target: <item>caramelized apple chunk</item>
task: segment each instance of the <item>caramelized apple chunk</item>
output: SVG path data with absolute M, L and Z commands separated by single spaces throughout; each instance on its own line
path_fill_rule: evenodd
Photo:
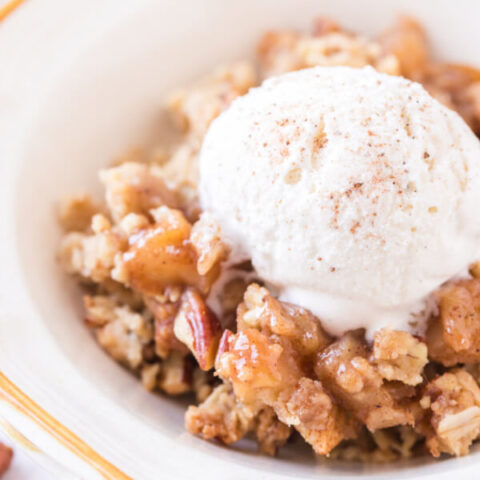
M 197 270 L 197 255 L 190 241 L 191 225 L 179 210 L 174 210 L 167 207 L 161 207 L 155 211 L 156 224 L 140 231 L 129 237 L 129 249 L 123 255 L 121 261 L 126 283 L 136 290 L 151 296 L 162 294 L 167 287 L 178 285 L 190 285 L 196 287 L 201 293 L 207 293 L 218 272 L 218 268 L 213 268 L 205 275 L 199 274 Z
M 431 320 L 427 331 L 426 338 L 430 358 L 446 366 L 450 366 L 460 363 L 473 363 L 480 362 L 480 279 L 473 278 L 460 280 L 445 287 L 438 292 L 439 302 L 439 317 Z
M 458 456 L 467 454 L 470 445 L 480 435 L 480 389 L 472 376 L 463 370 L 457 369 L 441 375 L 427 384 L 424 390 L 420 404 L 425 410 L 424 425 L 420 425 L 427 437 L 426 444 L 433 456 L 437 457 L 443 452 Z
M 318 354 L 315 366 L 315 372 L 323 384 L 344 409 L 350 411 L 372 431 L 397 425 L 413 424 L 413 417 L 409 412 L 397 405 L 388 390 L 383 384 L 382 377 L 368 361 L 368 350 L 359 331 L 345 335 Z

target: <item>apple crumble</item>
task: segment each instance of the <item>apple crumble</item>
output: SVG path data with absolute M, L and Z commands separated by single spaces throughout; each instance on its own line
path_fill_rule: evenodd
M 255 437 L 260 451 L 273 456 L 295 432 L 318 454 L 347 461 L 388 462 L 429 452 L 432 456 L 465 455 L 480 436 L 480 264 L 471 264 L 469 273 L 444 283 L 434 292 L 426 328 L 414 333 L 386 327 L 375 330 L 371 336 L 360 327 L 337 335 L 303 305 L 281 299 L 247 259 L 237 262 L 216 218 L 202 208 L 198 190 L 198 155 L 210 124 L 237 99 L 269 77 L 313 67 L 372 67 L 378 72 L 419 82 L 434 98 L 458 113 L 475 133 L 480 136 L 480 71 L 470 67 L 433 61 L 422 26 L 409 18 L 400 18 L 395 25 L 374 40 L 353 33 L 327 18 L 318 18 L 311 33 L 268 31 L 258 42 L 256 63 L 238 62 L 222 67 L 192 86 L 172 93 L 166 106 L 180 139 L 173 145 L 163 145 L 152 152 L 129 154 L 98 175 L 105 190 L 105 202 L 97 202 L 84 192 L 66 199 L 60 206 L 59 219 L 65 232 L 58 256 L 64 270 L 75 277 L 84 289 L 85 322 L 104 351 L 137 376 L 147 390 L 172 395 L 194 393 L 197 403 L 188 408 L 185 419 L 188 432 L 231 445 L 247 435 Z M 321 127 L 314 147 L 320 151 L 328 141 Z M 286 183 L 297 184 L 302 172 L 292 169 Z M 346 196 L 353 198 L 364 187 L 359 181 Z M 430 167 L 430 153 L 424 152 L 422 159 Z M 328 266 L 332 274 L 339 267 Z

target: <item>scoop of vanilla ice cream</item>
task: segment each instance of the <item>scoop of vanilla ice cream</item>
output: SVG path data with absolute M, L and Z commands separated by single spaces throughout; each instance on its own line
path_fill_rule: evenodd
M 480 243 L 480 142 L 460 117 L 431 97 L 420 85 L 402 78 L 380 74 L 371 68 L 316 67 L 271 78 L 239 99 L 213 122 L 205 138 L 200 155 L 200 196 L 202 205 L 220 224 L 226 241 L 230 244 L 236 262 L 250 257 L 258 274 L 280 298 L 306 307 L 319 317 L 327 330 L 334 334 L 362 326 L 370 332 L 385 326 L 408 330 L 426 314 L 428 296 L 436 287 L 465 270 L 478 254 Z

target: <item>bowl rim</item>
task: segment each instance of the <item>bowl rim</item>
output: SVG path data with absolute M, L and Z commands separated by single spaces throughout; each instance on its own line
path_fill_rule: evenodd
M 126 474 L 102 456 L 61 422 L 39 405 L 4 374 L 0 371 L 0 402 L 15 410 L 28 421 L 32 422 L 42 429 L 48 436 L 60 446 L 67 449 L 74 454 L 89 468 L 97 472 L 106 480 L 133 480 Z M 42 450 L 28 438 L 28 431 L 23 431 L 4 418 L 0 423 L 0 429 L 22 448 L 32 453 L 45 457 L 44 461 L 40 463 L 53 473 L 58 473 L 58 463 L 54 461 L 46 450 Z M 75 475 L 66 464 L 61 466 L 71 475 Z
M 24 392 L 28 392 L 41 403 L 45 396 L 43 391 L 37 398 L 35 391 L 24 377 L 15 379 L 16 383 L 11 380 L 13 371 L 10 367 L 7 371 L 10 379 L 4 375 L 0 376 L 0 415 L 7 419 L 19 432 L 29 439 L 32 445 L 39 444 L 38 438 L 42 438 L 41 445 L 45 445 L 44 452 L 50 457 L 60 458 L 56 455 L 58 447 L 66 454 L 62 459 L 66 467 L 73 475 L 73 471 L 80 472 L 85 467 L 89 473 L 88 478 L 131 478 L 100 454 L 79 436 L 74 434 L 64 423 L 69 423 L 73 430 L 76 426 L 67 421 L 63 423 L 49 413 Z M 422 478 L 435 475 L 437 479 L 444 478 L 439 465 L 429 473 L 423 469 L 406 470 L 401 474 L 401 478 L 422 476 Z M 462 463 L 454 473 L 460 474 L 473 463 L 479 464 L 477 459 L 474 461 Z M 286 478 L 279 472 L 272 473 L 272 477 L 260 470 L 258 474 L 263 478 Z M 60 442 L 56 434 L 49 428 L 45 427 L 49 424 L 54 424 L 61 429 Z M 72 464 L 67 464 L 72 453 L 84 465 Z M 239 473 L 254 472 L 250 467 L 237 465 Z M 107 464 L 107 474 L 112 467 L 110 474 L 114 476 L 107 477 L 103 470 Z M 89 455 L 98 456 L 92 465 Z M 88 460 L 78 455 L 78 451 L 87 456 Z M 225 461 L 219 458 L 219 463 L 225 466 Z M 391 472 L 395 478 L 400 478 L 396 472 Z M 446 474 L 451 475 L 453 469 L 449 468 Z M 461 479 L 475 478 L 461 475 Z M 38 435 L 38 429 L 42 430 L 42 435 Z M 379 478 L 375 473 L 372 477 Z M 7 178 L 12 178 L 10 172 Z M 52 412 L 52 407 L 46 407 Z M 230 465 L 235 468 L 233 461 Z M 47 418 L 49 423 L 44 423 Z M 29 308 L 25 308 L 26 313 Z M 0 322 L 4 319 L 0 318 Z

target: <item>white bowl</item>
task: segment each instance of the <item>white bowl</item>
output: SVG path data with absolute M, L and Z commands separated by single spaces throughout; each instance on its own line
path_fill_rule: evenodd
M 326 13 L 354 30 L 373 34 L 385 27 L 399 11 L 413 13 L 426 27 L 438 55 L 457 62 L 480 63 L 478 55 L 480 2 L 464 0 L 399 1 L 395 0 L 291 0 L 193 0 L 120 2 L 113 0 L 70 2 L 51 0 L 47 2 L 27 2 L 0 26 L 0 164 L 2 168 L 0 179 L 0 315 L 0 414 L 4 419 L 3 426 L 24 445 L 28 443 L 22 434 L 45 453 L 37 457 L 64 478 L 109 478 L 244 479 L 250 476 L 265 479 L 300 478 L 417 478 L 422 476 L 476 478 L 473 470 L 480 468 L 480 452 L 464 458 L 435 461 L 424 459 L 385 466 L 356 466 L 316 461 L 308 449 L 284 450 L 277 460 L 258 455 L 247 441 L 239 448 L 227 448 L 192 437 L 183 428 L 184 403 L 145 392 L 137 380 L 118 366 L 100 350 L 83 325 L 78 290 L 61 272 L 54 259 L 60 235 L 55 216 L 54 203 L 66 193 L 87 189 L 98 190 L 97 169 L 130 146 L 151 143 L 161 126 L 159 112 L 164 95 L 175 86 L 182 85 L 219 63 L 251 55 L 260 32 L 275 27 L 308 28 L 313 17 Z

